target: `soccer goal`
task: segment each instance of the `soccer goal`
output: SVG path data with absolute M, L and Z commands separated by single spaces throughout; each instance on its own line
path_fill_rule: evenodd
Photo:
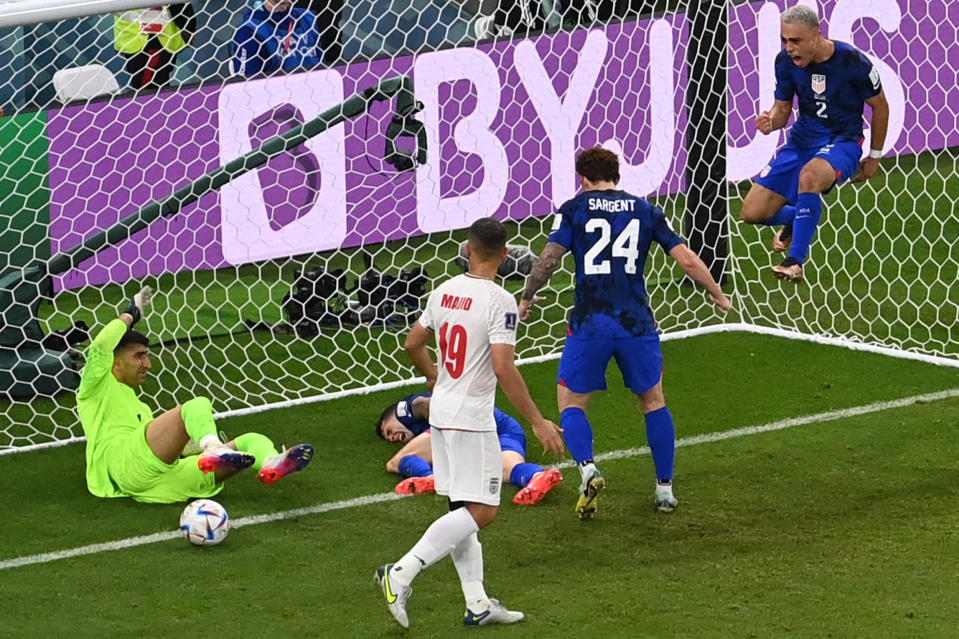
M 557 206 L 576 192 L 573 158 L 581 150 L 599 144 L 622 155 L 622 188 L 654 200 L 732 294 L 737 310 L 723 319 L 660 253 L 647 265 L 650 297 L 665 340 L 725 330 L 758 331 L 959 366 L 959 259 L 950 242 L 959 235 L 955 188 L 959 122 L 950 108 L 959 91 L 944 55 L 959 21 L 948 1 L 815 2 L 827 36 L 852 43 L 870 55 L 880 72 L 892 113 L 882 174 L 864 186 L 843 185 L 828 196 L 805 285 L 788 287 L 770 277 L 772 232 L 738 222 L 742 195 L 784 139 L 755 133 L 754 115 L 772 104 L 773 69 L 784 2 L 621 1 L 563 8 L 566 3 L 530 3 L 535 10 L 518 17 L 487 0 L 412 0 L 405 9 L 385 1 L 297 3 L 294 12 L 315 11 L 313 35 L 270 13 L 271 1 L 155 6 L 142 0 L 24 1 L 0 5 L 0 194 L 0 314 L 0 454 L 75 441 L 81 434 L 73 396 L 87 331 L 99 330 L 143 284 L 158 292 L 142 328 L 155 344 L 153 380 L 142 389 L 144 402 L 167 407 L 195 394 L 209 395 L 220 414 L 234 414 L 399 386 L 415 379 L 401 343 L 432 282 L 462 271 L 460 249 L 469 223 L 489 214 L 507 223 L 515 251 L 503 271 L 505 286 L 518 293 L 529 261 L 520 256 L 542 249 Z M 572 301 L 571 262 L 554 277 L 539 315 L 521 328 L 518 355 L 527 362 L 555 357 L 562 346 L 564 316 Z M 251 67 L 240 36 L 249 20 L 276 20 L 290 29 Z M 278 142 L 357 97 L 364 108 L 284 146 Z M 411 96 L 362 98 L 390 77 L 411 79 Z

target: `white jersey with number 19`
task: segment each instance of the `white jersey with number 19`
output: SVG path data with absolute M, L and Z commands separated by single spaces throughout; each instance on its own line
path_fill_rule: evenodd
M 424 311 L 417 321 L 436 335 L 438 376 L 430 406 L 430 423 L 433 427 L 473 431 L 495 431 L 494 408 L 497 379 L 493 370 L 490 344 L 515 345 L 518 312 L 515 299 L 504 289 L 491 280 L 465 274 L 454 277 L 436 288 L 429 297 Z

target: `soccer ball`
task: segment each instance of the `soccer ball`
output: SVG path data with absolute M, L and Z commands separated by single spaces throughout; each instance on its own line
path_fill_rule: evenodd
M 180 516 L 180 527 L 189 543 L 199 546 L 213 546 L 219 544 L 226 538 L 229 531 L 229 517 L 224 507 L 217 502 L 209 499 L 199 499 L 188 504 Z
M 529 275 L 539 259 L 528 246 L 508 244 L 509 251 L 498 268 L 498 276 L 508 279 L 522 279 Z M 456 263 L 465 271 L 469 271 L 469 260 L 467 256 L 467 246 L 468 242 L 464 241 L 460 246 L 458 255 L 455 259 Z

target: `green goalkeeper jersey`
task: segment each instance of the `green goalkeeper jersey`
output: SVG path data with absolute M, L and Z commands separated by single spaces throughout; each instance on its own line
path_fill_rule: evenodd
M 98 497 L 112 497 L 124 495 L 111 480 L 107 468 L 107 457 L 120 451 L 112 445 L 134 430 L 142 430 L 153 418 L 151 408 L 139 400 L 133 388 L 118 381 L 112 373 L 115 348 L 127 330 L 126 324 L 120 319 L 114 319 L 95 338 L 88 352 L 77 395 L 78 412 L 87 441 L 86 450 L 86 478 L 89 491 Z

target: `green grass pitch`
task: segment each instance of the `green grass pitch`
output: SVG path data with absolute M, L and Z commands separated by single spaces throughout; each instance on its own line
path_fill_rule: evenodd
M 746 334 L 720 334 L 666 342 L 665 389 L 681 440 L 712 432 L 714 441 L 678 448 L 676 483 L 681 508 L 669 517 L 652 512 L 653 464 L 648 455 L 616 457 L 601 463 L 609 482 L 595 522 L 579 522 L 573 513 L 579 474 L 566 466 L 564 483 L 539 506 L 516 508 L 507 486 L 499 519 L 483 534 L 488 592 L 529 615 L 521 627 L 484 629 L 498 636 L 570 637 L 956 637 L 959 516 L 954 505 L 959 476 L 959 398 L 882 408 L 877 403 L 959 388 L 959 370 L 818 345 Z M 178 539 L 15 567 L 11 560 L 173 531 L 181 508 L 94 499 L 84 489 L 82 444 L 0 457 L 5 489 L 0 492 L 0 636 L 174 636 L 195 631 L 321 637 L 446 637 L 459 635 L 463 604 L 455 572 L 446 559 L 415 582 L 409 633 L 395 626 L 370 579 L 377 565 L 400 557 L 446 505 L 430 495 L 385 501 L 396 481 L 382 467 L 394 448 L 372 435 L 372 423 L 386 403 L 412 389 L 401 389 L 221 420 L 229 435 L 257 429 L 288 445 L 310 440 L 318 449 L 312 468 L 269 488 L 244 475 L 231 481 L 219 498 L 235 520 L 305 509 L 301 514 L 235 529 L 221 547 L 201 551 Z M 811 257 L 810 286 L 786 287 L 769 278 L 771 232 L 734 221 L 743 191 L 733 191 L 731 222 L 736 310 L 731 318 L 822 334 L 870 336 L 888 344 L 957 356 L 956 262 L 950 239 L 959 235 L 944 179 L 957 173 L 953 150 L 884 161 L 885 178 L 862 187 L 844 186 L 826 198 L 824 220 Z M 260 404 L 345 389 L 356 379 L 366 384 L 406 379 L 413 373 L 399 349 L 402 332 L 365 329 L 324 335 L 312 343 L 244 331 L 243 320 L 282 321 L 281 301 L 302 261 L 288 260 L 230 270 L 167 275 L 147 281 L 162 293 L 146 327 L 156 339 L 201 337 L 161 347 L 146 401 L 165 408 L 185 398 L 169 389 L 180 385 L 216 398 L 231 394 Z M 645 446 L 645 433 L 636 403 L 613 374 L 609 392 L 596 398 L 590 412 L 599 454 Z M 667 332 L 701 324 L 713 315 L 704 299 L 677 284 L 678 275 L 659 254 L 653 261 L 653 304 Z M 43 318 L 54 329 L 78 319 L 101 325 L 138 283 L 61 294 Z M 392 272 L 410 263 L 426 264 L 435 278 L 457 271 L 448 265 L 462 234 L 452 233 L 438 243 L 424 239 L 375 249 L 378 268 Z M 563 311 L 571 301 L 570 281 L 554 281 L 545 323 L 525 329 L 518 352 L 527 357 L 554 351 L 561 340 Z M 3 414 L 61 438 L 79 433 L 70 400 L 1 406 Z M 554 419 L 556 361 L 522 367 L 534 396 Z M 735 429 L 871 405 L 870 412 L 724 440 Z M 517 224 L 515 234 L 541 249 L 546 219 Z M 329 266 L 359 269 L 356 251 L 329 256 Z M 386 357 L 374 367 L 354 361 L 357 350 Z M 683 202 L 674 198 L 661 202 L 674 219 Z M 0 433 L 0 446 L 24 434 L 13 428 Z M 545 463 L 536 443 L 531 441 L 530 458 Z
M 959 553 L 956 512 L 959 397 L 678 448 L 676 483 L 680 507 L 672 516 L 652 512 L 653 471 L 650 456 L 628 456 L 601 463 L 610 483 L 593 522 L 579 522 L 573 512 L 578 476 L 568 467 L 565 482 L 536 507 L 514 507 L 508 486 L 498 520 L 482 534 L 488 592 L 529 615 L 520 627 L 486 629 L 498 636 L 566 637 L 579 634 L 601 637 L 953 637 L 959 612 L 954 586 Z M 0 570 L 7 636 L 175 636 L 191 628 L 242 628 L 243 634 L 327 637 L 447 637 L 461 634 L 462 599 L 452 563 L 445 559 L 418 578 L 410 604 L 411 631 L 396 627 L 370 580 L 375 566 L 400 556 L 446 505 L 436 496 L 420 496 L 332 510 L 238 528 L 216 549 L 196 549 L 180 539 Z M 957 370 L 811 344 L 752 335 L 723 334 L 665 343 L 667 397 L 682 439 L 959 387 Z M 256 428 L 287 444 L 308 440 L 317 445 L 317 459 L 309 469 L 269 488 L 249 475 L 233 478 L 219 498 L 235 519 L 389 493 L 395 481 L 382 467 L 394 448 L 374 436 L 371 426 L 380 408 L 403 391 L 397 390 L 223 420 L 221 426 L 232 434 Z M 95 499 L 84 491 L 82 444 L 0 458 L 3 545 L 0 561 L 174 530 L 181 507 Z M 609 393 L 597 397 L 591 411 L 598 453 L 645 446 L 642 420 L 632 398 L 613 374 Z M 522 367 L 534 395 L 554 418 L 555 361 Z M 531 458 L 545 462 L 536 444 L 531 443 Z

